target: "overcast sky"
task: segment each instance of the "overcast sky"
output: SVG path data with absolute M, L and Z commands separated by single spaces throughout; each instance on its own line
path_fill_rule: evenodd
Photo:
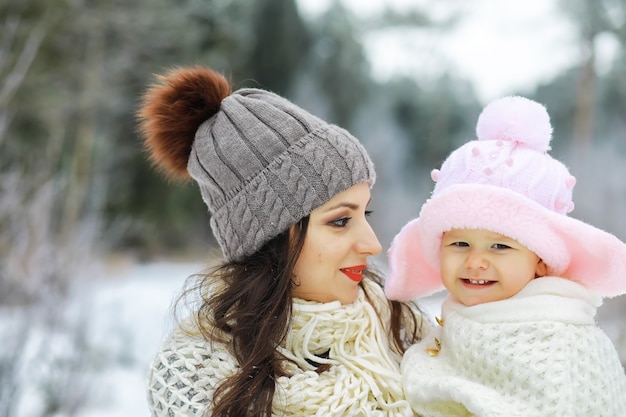
M 386 3 L 401 8 L 413 5 L 436 4 L 438 14 L 445 14 L 449 4 L 464 4 L 463 20 L 455 30 L 444 34 L 430 33 L 420 30 L 379 33 L 364 38 L 364 45 L 370 58 L 374 78 L 383 79 L 395 73 L 415 75 L 418 80 L 447 71 L 456 76 L 468 79 L 474 84 L 478 97 L 485 102 L 517 90 L 526 90 L 543 81 L 549 81 L 565 69 L 572 67 L 579 60 L 580 52 L 575 45 L 574 34 L 568 21 L 557 12 L 554 0 L 475 0 L 460 3 L 456 0 L 342 0 L 344 4 L 360 15 L 375 13 Z M 304 15 L 315 15 L 321 13 L 329 4 L 331 0 L 298 0 L 299 6 Z M 602 47 L 600 56 L 610 56 L 612 43 L 608 40 Z M 606 63 L 598 62 L 600 73 Z

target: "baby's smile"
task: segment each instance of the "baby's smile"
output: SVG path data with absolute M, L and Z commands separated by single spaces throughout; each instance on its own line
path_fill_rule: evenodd
M 495 281 L 484 280 L 480 279 L 462 279 L 464 282 L 469 284 L 476 285 L 489 285 L 495 283 Z

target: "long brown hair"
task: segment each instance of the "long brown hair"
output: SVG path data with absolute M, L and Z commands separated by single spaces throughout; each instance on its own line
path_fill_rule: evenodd
M 242 261 L 223 263 L 202 276 L 195 289 L 202 293 L 202 303 L 196 314 L 197 323 L 201 334 L 209 342 L 228 343 L 240 367 L 233 375 L 222 381 L 215 391 L 211 410 L 206 414 L 215 417 L 251 416 L 270 417 L 275 389 L 275 379 L 287 374 L 281 365 L 282 358 L 276 348 L 284 339 L 289 328 L 293 299 L 293 270 L 303 245 L 308 225 L 308 216 L 287 231 L 266 243 L 260 250 Z M 421 338 L 422 319 L 416 306 L 390 300 L 391 316 L 391 333 L 397 353 L 403 353 L 408 346 Z M 366 277 L 382 285 L 380 275 L 366 269 Z M 220 290 L 209 293 L 216 288 Z

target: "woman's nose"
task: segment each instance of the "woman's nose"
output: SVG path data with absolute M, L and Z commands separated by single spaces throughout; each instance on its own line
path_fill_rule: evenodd
M 375 233 L 369 223 L 365 222 L 357 243 L 358 247 L 358 252 L 369 256 L 373 256 L 377 255 L 382 252 L 382 247 Z

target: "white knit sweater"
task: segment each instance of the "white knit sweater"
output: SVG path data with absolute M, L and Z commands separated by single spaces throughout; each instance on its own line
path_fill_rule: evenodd
M 292 327 L 280 351 L 291 361 L 285 361 L 284 367 L 292 376 L 278 378 L 273 407 L 275 416 L 377 416 L 414 416 L 402 392 L 399 368 L 400 356 L 392 350 L 387 326 L 390 314 L 381 289 L 376 285 L 368 284 L 368 294 L 373 295 L 386 327 L 381 326 L 377 313 L 361 291 L 357 300 L 348 306 L 337 303 L 318 303 L 294 300 Z M 216 343 L 210 344 L 179 329 L 167 340 L 150 367 L 148 386 L 148 401 L 154 417 L 200 417 L 210 408 L 213 392 L 222 380 L 232 374 L 239 367 L 226 346 Z M 319 364 L 328 363 L 331 367 L 319 375 L 307 359 Z
M 450 298 L 442 305 L 443 327 L 432 330 L 431 335 L 409 349 L 402 360 L 403 384 L 407 398 L 415 411 L 426 417 L 431 416 L 451 417 L 460 416 L 499 417 L 505 416 L 560 417 L 626 417 L 626 377 L 616 351 L 609 339 L 595 324 L 594 315 L 602 300 L 575 282 L 559 278 L 544 277 L 532 281 L 520 293 L 508 300 L 466 307 Z M 438 356 L 430 356 L 426 349 L 435 347 L 435 336 L 442 342 Z

